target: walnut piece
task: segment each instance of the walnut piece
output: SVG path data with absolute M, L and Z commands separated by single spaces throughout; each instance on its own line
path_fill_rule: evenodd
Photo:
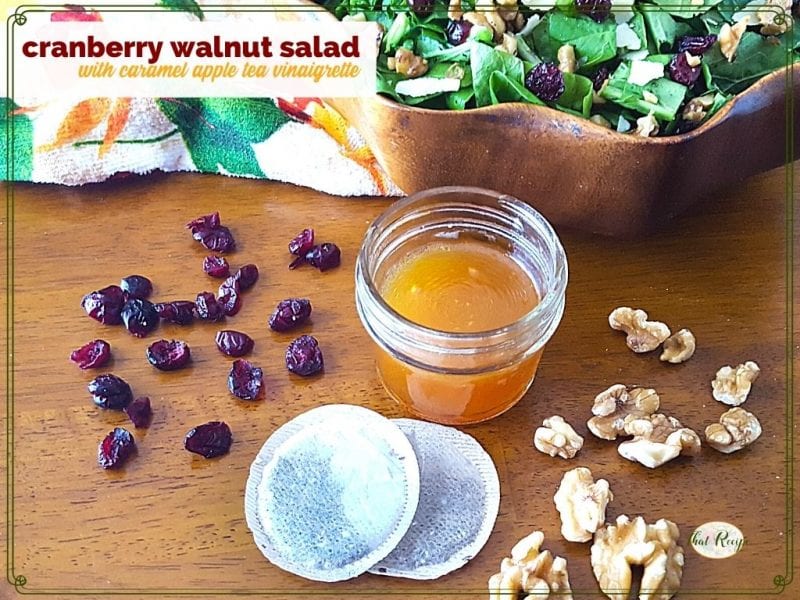
M 555 505 L 560 515 L 562 536 L 567 540 L 573 542 L 585 542 L 590 540 L 594 532 L 605 523 L 607 503 L 613 499 L 613 495 L 609 487 L 608 481 L 601 479 L 595 482 L 590 470 L 585 467 L 579 467 L 566 472 L 563 476 L 559 487 L 554 497 Z
M 660 466 L 682 454 L 697 455 L 700 451 L 701 441 L 697 433 L 689 428 L 683 427 L 677 419 L 661 414 L 655 414 L 648 417 L 628 417 L 625 421 L 624 430 L 626 434 L 634 436 L 632 440 L 622 442 L 618 448 L 619 454 L 627 459 L 641 464 L 649 468 L 655 468 Z
M 684 564 L 684 552 L 677 542 L 681 534 L 676 524 L 666 519 L 660 519 L 653 525 L 647 524 L 640 515 L 632 521 L 625 515 L 620 515 L 614 525 L 605 525 L 596 532 L 591 550 L 591 562 L 594 573 L 601 589 L 611 600 L 625 600 L 629 597 L 631 586 L 631 565 L 642 565 L 644 569 L 640 586 L 639 600 L 668 600 L 679 590 Z
M 792 20 L 791 13 L 793 0 L 762 0 L 758 5 L 758 9 L 755 14 L 755 17 L 762 26 L 759 32 L 763 35 L 779 35 L 785 32 L 792 27 Z
M 643 310 L 626 307 L 619 307 L 610 313 L 608 320 L 611 329 L 624 331 L 627 335 L 626 343 L 631 350 L 638 353 L 653 351 L 671 335 L 670 329 L 664 323 L 656 321 L 648 321 L 648 314 Z
M 397 49 L 394 57 L 390 57 L 387 61 L 388 68 L 394 70 L 398 73 L 406 76 L 410 78 L 418 77 L 426 73 L 428 69 L 428 65 L 427 60 L 415 55 L 413 52 L 403 47 Z
M 505 21 L 497 11 L 483 13 L 490 26 L 494 31 L 494 41 L 498 43 L 502 41 L 503 34 L 506 32 L 507 26 Z
M 659 409 L 660 399 L 654 389 L 642 388 L 636 388 L 628 389 L 624 384 L 615 384 L 596 396 L 592 410 L 593 416 L 587 422 L 587 426 L 594 435 L 602 439 L 615 440 L 617 436 L 624 433 L 625 423 L 627 417 L 647 417 L 655 413 Z
M 559 557 L 553 557 L 549 551 L 539 551 L 545 537 L 541 531 L 534 531 L 533 533 L 519 541 L 512 549 L 510 558 L 504 558 L 501 563 L 500 572 L 492 576 L 488 583 L 490 600 L 513 600 L 523 593 L 530 594 L 526 599 L 545 600 L 551 597 L 563 600 L 573 600 L 568 576 L 566 559 Z
M 732 62 L 739 44 L 742 36 L 750 20 L 750 16 L 745 16 L 742 20 L 736 23 L 732 26 L 727 23 L 723 24 L 720 30 L 718 38 L 721 52 L 728 60 L 728 62 Z
M 711 382 L 713 397 L 718 401 L 730 406 L 738 406 L 745 402 L 750 392 L 753 383 L 758 377 L 760 373 L 760 367 L 753 361 L 748 361 L 739 365 L 735 369 L 730 366 L 724 366 L 717 371 L 715 379 Z
M 709 446 L 723 453 L 728 454 L 739 450 L 749 445 L 761 436 L 762 430 L 760 423 L 754 414 L 738 407 L 734 407 L 722 414 L 718 423 L 709 425 L 705 430 L 705 437 Z
M 694 55 L 687 51 L 683 53 L 688 65 L 693 68 L 701 65 L 702 61 L 701 57 Z
M 494 48 L 504 52 L 516 57 L 518 44 L 516 36 L 508 33 L 504 33 L 502 37 L 502 42 Z
M 562 417 L 556 415 L 544 420 L 542 427 L 537 428 L 534 435 L 534 445 L 536 449 L 552 457 L 559 456 L 565 459 L 572 459 L 582 447 L 584 440 Z
M 659 131 L 659 125 L 652 112 L 647 115 L 636 119 L 637 126 L 634 133 L 641 137 L 655 137 Z
M 462 7 L 461 0 L 450 0 L 449 2 L 447 15 L 449 19 L 457 21 L 463 17 L 463 12 Z
M 558 68 L 562 73 L 574 73 L 577 68 L 577 61 L 573 46 L 568 44 L 560 46 L 557 52 Z
M 708 94 L 691 99 L 682 110 L 682 118 L 687 121 L 694 122 L 702 121 L 713 104 L 714 99 L 712 94 Z
M 663 343 L 663 351 L 659 360 L 675 364 L 684 362 L 693 356 L 696 348 L 696 341 L 695 337 L 690 330 L 684 328 L 667 338 Z
M 609 129 L 613 129 L 612 124 L 603 116 L 599 114 L 596 114 L 591 116 L 589 120 L 594 123 L 602 127 Z

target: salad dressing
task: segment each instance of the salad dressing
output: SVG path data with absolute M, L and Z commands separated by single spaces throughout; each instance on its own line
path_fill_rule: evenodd
M 479 333 L 512 325 L 538 305 L 539 299 L 534 283 L 525 269 L 504 250 L 494 245 L 469 237 L 434 241 L 412 252 L 390 268 L 381 285 L 380 293 L 388 305 L 403 317 L 421 326 L 450 333 Z M 478 421 L 500 413 L 514 404 L 529 387 L 539 362 L 541 350 L 510 367 L 475 374 L 441 373 L 419 368 L 402 361 L 383 350 L 378 350 L 378 370 L 386 387 L 399 402 L 417 415 L 438 415 L 438 420 L 455 424 Z M 454 364 L 454 358 L 443 356 L 439 368 L 466 366 L 463 356 L 460 364 Z

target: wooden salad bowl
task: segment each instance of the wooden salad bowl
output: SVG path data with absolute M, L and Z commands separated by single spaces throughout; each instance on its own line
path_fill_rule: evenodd
M 408 194 L 443 185 L 470 185 L 498 190 L 530 203 L 554 224 L 612 236 L 630 237 L 645 234 L 691 205 L 739 181 L 792 160 L 794 149 L 790 142 L 800 137 L 800 111 L 791 98 L 800 91 L 800 78 L 793 77 L 797 64 L 769 74 L 735 97 L 714 116 L 694 131 L 669 137 L 645 138 L 611 131 L 588 121 L 547 107 L 515 103 L 504 104 L 463 111 L 432 110 L 405 106 L 381 96 L 329 100 L 363 135 L 377 159 L 397 185 Z
M 484 187 L 506 193 L 528 202 L 555 224 L 609 236 L 632 237 L 648 233 L 696 203 L 751 176 L 793 161 L 795 139 L 800 139 L 800 104 L 792 100 L 800 91 L 800 77 L 794 77 L 800 62 L 769 74 L 732 99 L 709 120 L 690 133 L 649 139 L 614 131 L 549 107 L 519 103 L 507 103 L 462 111 L 434 110 L 407 106 L 382 96 L 325 99 L 359 131 L 391 179 L 407 194 L 438 186 L 459 185 Z M 311 10 L 280 14 L 280 19 L 326 21 L 336 17 L 308 0 L 298 2 Z

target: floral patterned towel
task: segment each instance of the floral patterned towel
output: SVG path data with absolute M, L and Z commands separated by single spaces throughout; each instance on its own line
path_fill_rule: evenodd
M 103 181 L 119 173 L 194 171 L 284 181 L 339 195 L 401 195 L 401 191 L 390 181 L 359 134 L 335 110 L 318 99 L 225 98 L 87 98 L 79 101 L 53 100 L 31 105 L 4 97 L 0 120 L 0 146 L 9 149 L 7 166 L 0 178 L 21 181 L 75 185 Z M 102 20 L 103 14 L 71 6 L 69 11 L 52 13 L 52 20 Z M 196 5 L 186 18 L 201 18 Z

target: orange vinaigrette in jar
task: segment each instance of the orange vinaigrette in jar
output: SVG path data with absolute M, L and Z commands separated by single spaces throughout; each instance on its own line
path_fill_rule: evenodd
M 507 196 L 475 188 L 442 188 L 415 195 L 396 203 L 375 222 L 366 235 L 356 267 L 356 304 L 363 323 L 378 347 L 377 370 L 387 392 L 411 414 L 441 423 L 464 424 L 485 421 L 513 407 L 532 384 L 544 345 L 555 330 L 563 312 L 567 270 L 563 249 L 548 222 L 529 206 Z

